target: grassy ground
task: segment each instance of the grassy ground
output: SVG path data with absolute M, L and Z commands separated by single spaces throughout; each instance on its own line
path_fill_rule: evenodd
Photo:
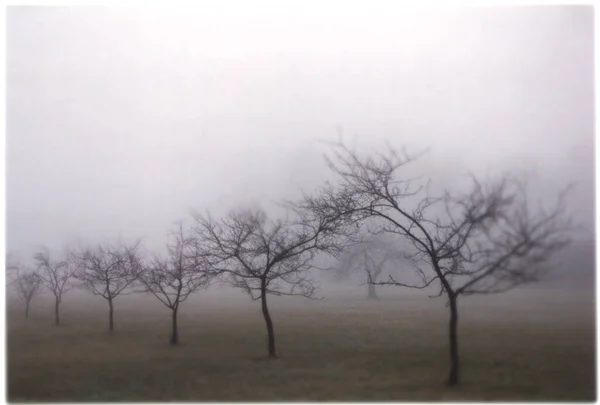
M 343 401 L 466 400 L 539 400 L 556 401 L 595 400 L 595 334 L 593 297 L 554 292 L 523 292 L 501 297 L 467 297 L 462 301 L 460 323 L 460 342 L 463 370 L 461 386 L 453 390 L 443 385 L 448 366 L 447 339 L 447 310 L 442 299 L 428 299 L 425 295 L 396 293 L 378 301 L 338 296 L 319 301 L 271 298 L 280 360 L 265 361 L 266 344 L 265 330 L 258 303 L 244 297 L 214 299 L 221 292 L 212 292 L 185 304 L 180 315 L 181 347 L 168 346 L 169 312 L 149 298 L 123 297 L 116 307 L 116 332 L 108 335 L 105 303 L 93 297 L 66 296 L 63 311 L 64 326 L 52 327 L 52 302 L 45 297 L 34 305 L 30 319 L 23 320 L 21 306 L 10 304 L 8 312 L 8 401 L 206 401 L 217 400 L 242 401 L 335 400 Z

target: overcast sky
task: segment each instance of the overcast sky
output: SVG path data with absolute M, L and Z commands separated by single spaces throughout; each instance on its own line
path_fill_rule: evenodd
M 432 148 L 427 161 L 433 178 L 444 179 L 467 172 L 494 173 L 507 169 L 535 173 L 542 189 L 553 192 L 570 181 L 580 182 L 572 206 L 579 219 L 593 221 L 594 88 L 593 83 L 593 11 L 591 7 L 531 7 L 410 11 L 376 5 L 363 7 L 316 2 L 293 3 L 288 7 L 264 7 L 255 2 L 229 4 L 224 0 L 215 6 L 193 9 L 56 8 L 10 7 L 7 13 L 7 248 L 26 258 L 40 243 L 56 249 L 81 239 L 92 242 L 123 237 L 144 237 L 149 247 L 160 246 L 173 221 L 188 217 L 191 209 L 221 213 L 240 204 L 263 203 L 316 187 L 327 176 L 316 140 L 356 135 L 362 144 L 377 147 L 387 138 L 395 147 Z

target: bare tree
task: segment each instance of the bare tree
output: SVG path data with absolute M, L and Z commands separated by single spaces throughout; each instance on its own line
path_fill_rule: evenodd
M 51 260 L 50 254 L 47 248 L 43 247 L 40 252 L 34 254 L 34 259 L 37 263 L 40 271 L 41 283 L 52 292 L 55 298 L 55 325 L 60 325 L 60 314 L 59 310 L 63 297 L 73 286 L 68 283 L 74 275 L 77 269 L 69 257 L 57 261 Z
M 79 253 L 73 253 L 73 258 L 78 264 L 79 269 L 76 276 L 94 295 L 98 295 L 107 300 L 109 308 L 109 333 L 114 330 L 114 299 L 123 293 L 137 279 L 141 266 L 138 253 L 140 241 L 131 244 L 121 243 L 114 245 L 99 245 L 94 248 L 88 248 Z
M 7 282 L 8 285 L 12 284 L 17 282 L 17 277 L 20 264 L 9 251 L 5 257 L 5 266 Z
M 349 248 L 342 256 L 335 273 L 338 280 L 349 277 L 353 273 L 357 273 L 363 276 L 363 283 L 367 285 L 368 291 L 367 298 L 372 299 L 378 299 L 376 288 L 376 284 L 383 272 L 391 267 L 400 267 L 405 259 L 402 253 L 399 252 L 398 247 L 393 245 L 393 241 L 387 240 L 380 235 L 375 237 L 364 237 L 358 242 Z
M 277 220 L 270 220 L 262 210 L 253 210 L 233 212 L 219 222 L 208 216 L 196 215 L 196 233 L 199 243 L 199 248 L 214 270 L 228 274 L 232 285 L 246 291 L 253 300 L 261 300 L 262 313 L 267 327 L 268 343 L 268 357 L 277 358 L 274 329 L 267 302 L 267 294 L 298 296 L 313 298 L 315 294 L 315 284 L 309 272 L 315 267 L 313 260 L 318 251 L 334 255 L 339 254 L 353 231 L 343 219 L 334 212 L 325 210 L 311 212 L 298 209 L 289 204 L 290 213 L 295 219 Z
M 556 204 L 550 209 L 533 209 L 527 195 L 527 188 L 517 179 L 506 175 L 495 181 L 482 182 L 473 176 L 471 191 L 461 194 L 446 192 L 438 196 L 431 196 L 426 186 L 411 178 L 399 178 L 401 169 L 419 157 L 396 153 L 390 146 L 387 153 L 365 158 L 341 143 L 333 144 L 334 158 L 327 158 L 331 168 L 341 179 L 337 186 L 327 185 L 318 198 L 307 199 L 305 205 L 351 214 L 358 223 L 368 218 L 380 218 L 382 225 L 371 231 L 375 233 L 390 233 L 404 237 L 412 246 L 411 256 L 420 279 L 420 283 L 407 283 L 394 278 L 374 284 L 401 286 L 422 289 L 438 284 L 440 290 L 436 296 L 446 295 L 450 311 L 449 337 L 451 362 L 448 384 L 454 387 L 459 381 L 459 363 L 457 330 L 458 316 L 457 300 L 460 295 L 500 293 L 523 283 L 535 282 L 544 274 L 546 269 L 543 265 L 553 254 L 569 242 L 568 234 L 573 228 L 566 211 L 565 199 L 569 189 L 561 193 Z
M 16 285 L 19 279 L 19 270 L 21 267 L 21 263 L 16 259 L 12 253 L 8 252 L 5 257 L 5 263 L 6 286 Z M 17 286 L 18 290 L 18 284 Z
M 171 345 L 177 345 L 179 341 L 179 336 L 177 320 L 178 311 L 181 303 L 185 301 L 191 294 L 202 288 L 206 288 L 218 274 L 210 268 L 206 260 L 199 256 L 196 239 L 186 234 L 180 222 L 178 229 L 171 236 L 173 240 L 168 246 L 168 259 L 155 258 L 143 268 L 138 277 L 143 286 L 143 291 L 152 294 L 162 303 L 172 310 L 172 331 L 170 341 Z
M 34 270 L 22 270 L 19 265 L 16 268 L 16 283 L 18 295 L 25 302 L 25 318 L 28 318 L 30 306 L 32 299 L 40 292 L 42 284 L 40 275 Z

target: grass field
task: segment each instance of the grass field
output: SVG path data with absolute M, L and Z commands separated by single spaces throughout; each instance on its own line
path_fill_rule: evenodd
M 52 305 L 48 296 L 33 304 L 30 319 L 25 320 L 18 302 L 8 304 L 8 401 L 273 401 L 315 401 L 498 400 L 595 401 L 595 319 L 593 295 L 553 291 L 515 291 L 501 296 L 467 297 L 460 303 L 460 345 L 462 360 L 462 384 L 453 390 L 444 386 L 448 363 L 446 326 L 449 319 L 442 299 L 428 299 L 425 293 L 394 290 L 377 301 L 362 299 L 362 290 L 357 294 L 329 294 L 325 300 L 313 301 L 290 298 L 270 298 L 280 360 L 266 361 L 266 333 L 258 302 L 225 290 L 211 290 L 184 304 L 180 316 L 181 346 L 172 348 L 167 344 L 170 324 L 169 311 L 149 297 L 120 297 L 116 302 L 116 332 L 108 335 L 105 303 L 101 299 L 76 293 L 66 296 L 62 313 L 64 325 L 52 327 Z

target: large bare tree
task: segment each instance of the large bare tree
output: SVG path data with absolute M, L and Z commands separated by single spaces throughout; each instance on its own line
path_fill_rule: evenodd
M 421 282 L 411 283 L 391 277 L 388 281 L 374 283 L 378 285 L 390 285 L 424 289 L 437 284 L 439 291 L 438 296 L 445 295 L 450 311 L 449 333 L 450 349 L 450 370 L 447 382 L 451 387 L 459 383 L 458 324 L 458 297 L 462 295 L 500 293 L 521 284 L 537 281 L 548 270 L 544 265 L 551 255 L 566 245 L 572 225 L 566 211 L 565 199 L 569 190 L 561 192 L 556 202 L 549 208 L 533 207 L 523 183 L 516 178 L 504 174 L 495 180 L 481 181 L 473 176 L 469 192 L 444 192 L 437 196 L 430 195 L 427 185 L 402 173 L 417 157 L 397 152 L 389 146 L 385 153 L 365 157 L 341 143 L 332 144 L 333 156 L 328 157 L 329 166 L 340 178 L 339 184 L 325 186 L 318 198 L 306 198 L 305 205 L 352 215 L 357 223 L 376 217 L 382 225 L 371 231 L 375 233 L 389 233 L 402 236 L 413 246 L 410 254 Z
M 42 284 L 51 291 L 55 298 L 55 325 L 60 325 L 60 305 L 65 294 L 73 287 L 70 282 L 77 270 L 75 263 L 70 258 L 68 254 L 61 260 L 52 260 L 49 250 L 43 246 L 40 251 L 34 254 L 34 260 L 37 262 Z
M 289 204 L 288 218 L 284 220 L 272 220 L 261 210 L 249 210 L 232 212 L 221 220 L 215 220 L 209 216 L 195 215 L 196 224 L 195 228 L 200 250 L 210 263 L 214 270 L 229 275 L 232 285 L 246 291 L 252 299 L 261 301 L 262 312 L 267 328 L 269 358 L 277 358 L 274 329 L 267 302 L 267 295 L 289 295 L 313 298 L 315 294 L 315 284 L 310 274 L 315 265 L 312 260 L 319 251 L 334 255 L 339 254 L 354 230 L 336 213 L 327 209 L 310 211 L 298 209 Z
M 73 259 L 78 265 L 76 276 L 94 295 L 98 295 L 107 300 L 109 308 L 109 332 L 114 331 L 114 300 L 136 281 L 141 268 L 141 263 L 139 257 L 139 241 L 129 244 L 125 243 L 98 245 L 94 248 L 87 248 L 80 252 L 73 253 Z
M 25 304 L 25 318 L 28 318 L 31 301 L 41 291 L 42 283 L 40 275 L 34 270 L 21 268 L 21 266 L 16 266 L 16 285 L 18 294 Z
M 143 291 L 153 295 L 172 311 L 172 328 L 170 343 L 176 346 L 179 342 L 179 336 L 177 318 L 180 305 L 193 293 L 202 288 L 206 288 L 218 274 L 209 266 L 207 261 L 198 253 L 197 240 L 185 232 L 183 224 L 179 223 L 178 229 L 171 236 L 171 241 L 168 245 L 168 258 L 155 258 L 144 266 L 138 277 L 143 287 Z

